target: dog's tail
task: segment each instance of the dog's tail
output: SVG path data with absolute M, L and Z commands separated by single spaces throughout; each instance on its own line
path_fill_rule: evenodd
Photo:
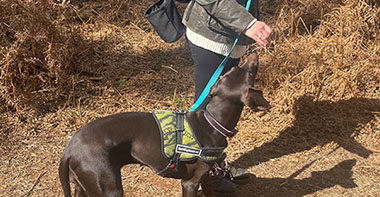
M 68 157 L 62 156 L 59 167 L 59 176 L 61 184 L 63 189 L 64 195 L 66 197 L 71 197 L 71 192 L 69 178 L 69 163 L 70 159 Z

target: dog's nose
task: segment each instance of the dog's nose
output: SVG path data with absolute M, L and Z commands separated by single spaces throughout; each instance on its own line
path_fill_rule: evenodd
M 258 59 L 257 58 L 257 54 L 255 53 L 253 53 L 249 55 L 248 58 L 254 60 Z

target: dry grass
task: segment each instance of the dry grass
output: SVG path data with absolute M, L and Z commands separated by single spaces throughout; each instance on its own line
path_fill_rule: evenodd
M 193 90 L 192 62 L 184 39 L 174 44 L 166 44 L 156 35 L 143 16 L 144 10 L 154 1 L 142 0 L 127 0 L 94 1 L 76 0 L 69 1 L 51 0 L 0 0 L 0 15 L 0 191 L 3 196 L 55 196 L 61 192 L 57 177 L 57 164 L 65 144 L 77 129 L 95 118 L 124 111 L 148 111 L 160 109 L 190 108 L 192 101 Z M 239 196 L 377 196 L 380 192 L 380 159 L 380 9 L 378 1 L 338 0 L 323 2 L 315 0 L 261 0 L 262 19 L 272 26 L 275 33 L 272 47 L 268 50 L 253 45 L 250 50 L 260 51 L 260 69 L 256 86 L 263 90 L 273 107 L 268 114 L 257 114 L 245 109 L 239 124 L 240 133 L 229 141 L 229 159 L 259 176 L 253 183 L 239 187 Z M 152 172 L 145 167 L 127 166 L 123 171 L 123 183 L 127 196 L 178 196 L 180 192 L 179 181 L 152 176 Z

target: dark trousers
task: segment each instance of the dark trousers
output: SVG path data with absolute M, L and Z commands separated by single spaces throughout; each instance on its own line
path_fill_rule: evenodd
M 194 64 L 194 71 L 195 76 L 194 78 L 195 90 L 194 103 L 199 98 L 207 84 L 213 74 L 225 57 L 225 56 L 221 55 L 197 46 L 192 43 L 187 39 L 188 46 L 189 45 L 193 60 Z M 235 59 L 229 58 L 221 74 L 222 75 L 229 71 L 233 67 L 239 65 L 240 58 Z M 205 107 L 208 103 L 210 101 L 210 97 L 207 97 L 203 102 L 197 109 L 205 109 Z

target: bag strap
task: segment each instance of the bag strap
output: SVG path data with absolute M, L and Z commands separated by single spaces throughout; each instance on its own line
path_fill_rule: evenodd
M 188 11 L 185 17 L 185 20 L 188 21 L 190 16 L 191 11 L 195 3 L 195 0 L 191 0 Z
M 194 104 L 190 110 L 191 111 L 195 111 L 203 102 L 208 95 L 212 86 L 213 86 L 218 79 L 220 75 L 223 70 L 226 63 L 228 61 L 229 57 L 238 41 L 238 36 L 235 40 L 234 45 L 233 43 L 232 47 L 227 55 L 223 60 L 214 73 L 207 84 L 205 88 Z M 251 2 L 251 0 L 248 0 L 246 5 L 246 9 L 248 12 Z M 194 1 L 196 0 L 191 0 Z

